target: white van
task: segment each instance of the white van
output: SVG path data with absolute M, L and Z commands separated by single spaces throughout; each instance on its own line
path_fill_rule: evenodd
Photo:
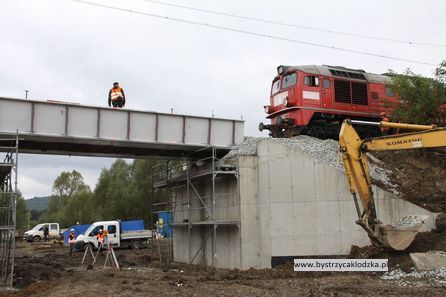
M 44 223 L 36 225 L 33 229 L 29 230 L 24 233 L 24 239 L 29 242 L 37 242 L 43 239 L 44 239 L 44 231 L 43 231 L 45 226 L 48 226 L 49 233 L 48 237 L 51 238 L 55 238 L 59 239 L 61 235 L 60 234 L 59 224 L 57 223 Z

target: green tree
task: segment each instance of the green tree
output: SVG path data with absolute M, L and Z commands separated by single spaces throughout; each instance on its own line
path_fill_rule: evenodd
M 91 192 L 90 188 L 85 184 L 82 175 L 74 170 L 71 172 L 62 172 L 56 179 L 53 184 L 53 194 L 50 199 L 48 210 L 46 211 L 44 216 L 47 221 L 55 222 L 59 222 L 60 225 L 64 227 L 71 225 L 77 222 L 76 216 L 68 216 L 66 209 L 68 205 L 75 204 L 78 199 L 77 195 L 80 193 L 86 193 Z
M 112 165 L 109 170 L 103 169 L 95 190 L 94 199 L 94 206 L 102 219 L 119 219 L 126 220 L 130 218 L 131 216 L 130 210 L 132 197 L 131 178 L 132 177 L 131 166 L 121 159 L 117 159 Z
M 158 161 L 146 160 L 135 160 L 132 165 L 132 181 L 133 201 L 131 211 L 132 215 L 136 218 L 144 219 L 146 225 L 150 226 L 152 221 L 151 206 L 150 208 L 153 199 L 152 182 L 152 168 Z
M 84 182 L 81 174 L 75 170 L 71 172 L 62 172 L 56 179 L 53 184 L 53 196 L 59 198 L 60 198 L 62 204 L 67 199 L 73 196 L 77 192 L 82 190 L 88 187 Z
M 148 227 L 152 222 L 151 203 L 166 201 L 166 191 L 161 191 L 153 197 L 152 186 L 152 167 L 160 161 L 146 160 L 135 160 L 130 164 L 121 159 L 117 159 L 109 168 L 103 168 L 93 193 L 85 183 L 81 175 L 77 171 L 63 172 L 53 183 L 53 194 L 50 201 L 48 210 L 44 214 L 45 220 L 58 222 L 64 227 L 77 223 L 89 223 L 99 220 L 110 220 L 119 219 L 124 220 L 143 219 Z
M 149 160 L 134 160 L 131 165 L 122 160 L 118 159 L 112 165 L 110 169 L 103 169 L 96 185 L 93 197 L 93 206 L 100 219 L 106 220 L 117 219 L 127 220 L 138 219 L 143 219 L 146 225 L 150 226 L 152 221 L 151 208 L 151 203 L 154 199 L 152 189 L 152 167 L 160 161 Z M 163 191 L 162 195 L 157 195 L 157 201 L 166 197 Z
M 42 216 L 44 212 L 43 210 L 41 211 L 33 209 L 31 210 L 30 211 L 30 220 L 34 222 L 38 222 L 38 221 L 42 220 Z
M 102 205 L 103 207 L 106 203 L 108 195 L 108 192 L 111 187 L 111 177 L 110 170 L 106 168 L 103 168 L 102 170 L 94 191 L 92 205 L 95 210 L 96 216 L 99 220 L 103 220 L 104 219 Z
M 88 187 L 80 190 L 74 194 L 68 201 L 63 211 L 64 216 L 64 220 L 70 225 L 78 222 L 81 224 L 92 223 L 95 219 L 95 212 L 92 206 L 92 199 L 93 195 L 90 189 Z
M 392 81 L 394 90 L 398 93 L 400 100 L 394 112 L 395 120 L 403 122 L 421 124 L 444 124 L 446 117 L 446 111 L 440 106 L 446 103 L 446 61 L 443 61 L 436 70 L 434 78 L 429 78 L 413 73 L 409 68 L 402 74 L 398 74 L 392 71 Z
M 444 83 L 446 83 L 446 60 L 445 60 L 440 63 L 440 65 L 436 68 L 435 73 L 435 75 L 437 79 Z
M 27 230 L 28 225 L 27 227 L 28 209 L 27 211 L 25 200 L 20 192 L 19 192 L 17 196 L 16 205 L 16 228 L 19 233 L 22 233 Z

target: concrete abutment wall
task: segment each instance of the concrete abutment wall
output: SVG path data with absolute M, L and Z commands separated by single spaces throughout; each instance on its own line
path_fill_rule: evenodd
M 361 227 L 355 224 L 357 215 L 345 175 L 343 171 L 318 161 L 301 152 L 292 150 L 287 146 L 270 139 L 266 139 L 257 143 L 257 154 L 233 156 L 227 161 L 237 166 L 239 173 L 239 179 L 224 177 L 217 182 L 220 192 L 240 193 L 236 198 L 232 195 L 216 197 L 216 215 L 221 221 L 240 220 L 238 225 L 220 225 L 217 230 L 217 241 L 213 243 L 211 239 L 207 241 L 194 263 L 205 265 L 212 265 L 212 245 L 215 244 L 216 258 L 216 267 L 245 269 L 252 268 L 270 268 L 273 257 L 301 256 L 342 255 L 348 254 L 352 245 L 364 246 L 370 244 L 368 237 Z M 435 214 L 402 199 L 377 187 L 373 187 L 379 219 L 385 223 L 395 223 L 407 215 L 428 215 L 429 217 L 421 231 L 434 229 Z M 189 258 L 187 225 L 174 228 L 174 260 L 180 262 L 188 262 Z M 192 257 L 197 251 L 211 227 L 202 226 L 190 228 L 191 235 Z M 198 190 L 203 193 L 209 192 L 209 183 L 203 182 L 196 185 Z M 177 187 L 175 197 L 185 197 L 186 187 Z M 205 215 L 199 219 L 210 220 Z

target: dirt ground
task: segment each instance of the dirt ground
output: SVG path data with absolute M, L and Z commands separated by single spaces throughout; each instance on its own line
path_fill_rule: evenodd
M 68 248 L 50 245 L 34 245 L 22 243 L 16 251 L 16 290 L 0 292 L 0 296 L 43 296 L 47 297 L 58 296 L 133 296 L 267 296 L 427 296 L 444 296 L 446 288 L 436 285 L 411 286 L 399 285 L 394 282 L 380 279 L 381 273 L 312 273 L 294 272 L 292 263 L 285 264 L 276 269 L 249 270 L 245 271 L 235 270 L 215 269 L 182 264 L 160 265 L 151 249 L 134 250 L 117 250 L 116 255 L 122 267 L 120 271 L 110 268 L 101 270 L 105 257 L 101 257 L 98 264 L 89 270 L 86 265 L 80 266 L 83 253 L 77 253 L 72 259 L 68 255 Z M 354 249 L 351 256 L 359 258 L 391 258 L 392 269 L 401 264 L 407 265 L 406 258 L 384 253 L 376 250 Z M 414 244 L 413 249 L 422 247 L 427 238 L 433 237 L 428 234 L 420 237 Z M 434 244 L 443 245 L 446 241 L 444 233 L 442 239 Z

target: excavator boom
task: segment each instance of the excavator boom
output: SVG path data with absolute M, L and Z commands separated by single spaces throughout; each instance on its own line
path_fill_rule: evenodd
M 384 247 L 388 247 L 397 250 L 403 250 L 407 248 L 414 239 L 426 216 L 416 216 L 415 221 L 419 223 L 409 227 L 402 228 L 383 224 L 377 217 L 368 165 L 367 152 L 380 151 L 389 151 L 426 148 L 442 147 L 446 147 L 446 129 L 434 126 L 406 124 L 383 122 L 377 123 L 373 122 L 353 121 L 348 119 L 343 122 L 340 132 L 339 137 L 340 150 L 351 193 L 352 193 L 359 218 L 357 222 L 367 233 L 373 245 Z M 362 124 L 379 125 L 383 127 L 415 130 L 416 132 L 405 133 L 394 135 L 363 139 L 361 139 L 354 128 L 352 124 Z M 361 203 L 362 211 L 358 201 L 358 196 Z

